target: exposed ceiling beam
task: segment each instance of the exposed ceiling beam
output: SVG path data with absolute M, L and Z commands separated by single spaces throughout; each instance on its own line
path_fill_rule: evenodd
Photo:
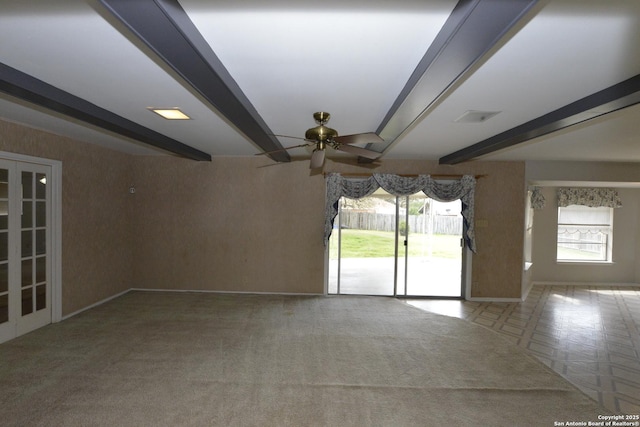
M 460 0 L 416 68 L 403 89 L 376 131 L 385 140 L 385 144 L 370 144 L 365 148 L 383 153 L 433 105 L 440 99 L 451 86 L 465 76 L 472 66 L 488 53 L 501 38 L 536 4 L 538 0 Z M 372 160 L 358 159 L 364 163 Z
M 180 5 L 177 0 L 136 1 L 128 0 L 100 0 L 107 10 L 120 21 L 186 82 L 242 133 L 265 151 L 281 150 L 283 147 L 258 113 Z M 290 162 L 290 155 L 283 150 L 268 155 L 273 159 L 280 162 Z
M 211 161 L 210 155 L 138 124 L 115 114 L 96 105 L 4 64 L 0 63 L 0 91 L 17 98 L 98 127 L 193 160 Z
M 445 156 L 439 159 L 439 163 L 449 165 L 471 160 L 477 157 L 510 147 L 524 142 L 606 114 L 640 103 L 640 74 L 629 79 L 600 91 L 511 129 Z

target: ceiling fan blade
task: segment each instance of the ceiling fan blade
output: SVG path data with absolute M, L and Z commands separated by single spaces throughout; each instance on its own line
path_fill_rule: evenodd
M 288 138 L 302 140 L 310 142 L 315 142 L 312 140 L 300 137 L 291 136 L 287 135 L 274 134 L 270 134 L 271 136 Z
M 370 159 L 376 159 L 382 155 L 382 153 L 377 152 L 359 147 L 350 145 L 340 145 L 335 149 Z
M 373 132 L 365 133 L 339 136 L 333 138 L 334 141 L 343 144 L 371 143 L 375 143 L 384 142 L 384 141 L 380 136 Z
M 313 145 L 315 145 L 311 143 L 306 143 L 308 144 L 302 144 L 294 146 L 286 147 L 281 149 L 265 152 L 257 153 L 254 155 L 266 155 L 274 153 L 279 152 L 285 151 L 291 149 L 305 147 Z
M 325 158 L 325 150 L 314 150 L 314 151 L 311 158 L 310 165 L 310 169 L 315 169 L 320 168 L 323 166 Z

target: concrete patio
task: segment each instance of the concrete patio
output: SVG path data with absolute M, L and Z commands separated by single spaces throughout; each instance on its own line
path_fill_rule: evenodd
M 404 277 L 404 258 L 398 259 L 398 286 L 397 295 L 448 297 L 461 297 L 461 259 L 454 259 L 427 257 L 411 257 L 408 262 L 407 289 L 405 294 Z M 394 296 L 394 257 L 388 257 L 384 258 L 343 258 L 340 267 L 340 294 L 377 295 Z M 337 279 L 338 260 L 330 260 L 329 275 L 329 294 L 338 294 Z

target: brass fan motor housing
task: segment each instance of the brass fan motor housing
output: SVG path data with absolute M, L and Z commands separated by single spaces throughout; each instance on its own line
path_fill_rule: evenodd
M 307 130 L 305 134 L 305 139 L 306 139 L 318 142 L 324 142 L 331 141 L 334 137 L 338 136 L 338 132 L 331 128 L 321 125 L 319 126 L 315 127 Z
M 314 120 L 320 125 L 313 128 L 307 130 L 305 134 L 305 138 L 309 140 L 316 141 L 318 145 L 317 149 L 325 149 L 325 142 L 331 142 L 333 138 L 338 136 L 338 132 L 334 129 L 324 126 L 330 119 L 330 114 L 326 112 L 317 112 L 313 114 Z

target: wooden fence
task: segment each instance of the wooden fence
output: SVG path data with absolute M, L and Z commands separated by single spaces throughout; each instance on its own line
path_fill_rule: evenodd
M 458 235 L 462 234 L 463 217 L 453 216 L 447 216 L 435 215 L 431 218 L 427 215 L 409 215 L 409 230 L 414 233 L 431 234 L 441 234 Z M 395 231 L 395 214 L 386 214 L 366 212 L 355 212 L 344 210 L 341 213 L 341 224 L 342 228 L 369 230 L 386 231 Z M 405 222 L 404 217 L 400 221 L 401 230 Z M 335 226 L 338 226 L 337 220 Z

